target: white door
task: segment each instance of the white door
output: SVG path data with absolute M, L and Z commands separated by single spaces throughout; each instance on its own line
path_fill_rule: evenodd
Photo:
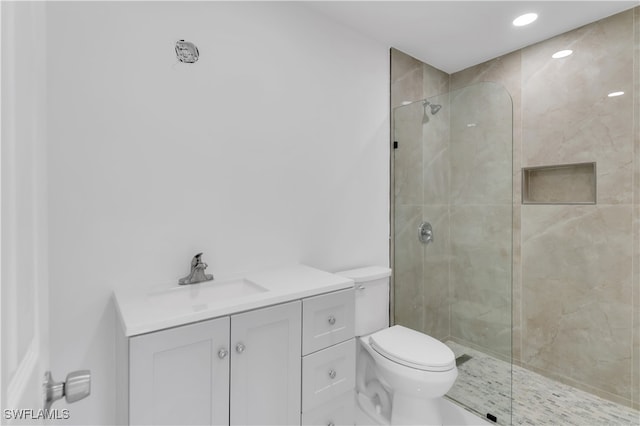
M 0 422 L 10 424 L 17 420 L 41 422 L 42 396 L 42 379 L 48 364 L 48 297 L 47 262 L 46 126 L 45 112 L 46 104 L 46 73 L 45 4 L 38 2 L 0 2 L 2 60 L 0 94 L 2 99 L 1 110 L 0 193 L 1 197 L 0 230 L 1 241 L 0 248 L 0 313 L 1 317 L 0 344 Z
M 301 385 L 301 301 L 288 303 L 231 316 L 231 396 L 230 425 L 300 425 Z

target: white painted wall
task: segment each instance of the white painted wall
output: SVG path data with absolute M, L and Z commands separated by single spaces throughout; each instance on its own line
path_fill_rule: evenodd
M 48 12 L 48 54 L 49 204 L 52 368 L 61 375 L 78 368 L 90 368 L 93 374 L 93 395 L 71 406 L 71 424 L 114 423 L 115 382 L 113 290 L 123 286 L 148 286 L 172 282 L 187 273 L 192 255 L 202 250 L 210 272 L 218 277 L 269 266 L 299 262 L 332 271 L 367 264 L 388 265 L 389 205 L 389 82 L 388 48 L 295 3 L 52 2 Z M 200 50 L 201 58 L 195 65 L 179 64 L 172 49 L 179 38 L 195 42 Z

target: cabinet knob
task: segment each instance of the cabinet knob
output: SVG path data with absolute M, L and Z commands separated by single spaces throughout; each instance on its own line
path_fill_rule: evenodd
M 224 348 L 222 348 L 218 351 L 218 355 L 220 359 L 224 359 L 228 354 L 228 350 Z
M 331 314 L 328 318 L 328 322 L 330 325 L 334 325 L 336 322 L 336 318 L 332 315 Z
M 331 369 L 328 374 L 331 379 L 334 379 L 335 378 L 337 374 L 335 370 L 333 369 Z
M 235 348 L 237 353 L 239 353 L 240 354 L 244 352 L 246 348 L 244 344 L 240 342 L 240 343 L 237 344 Z

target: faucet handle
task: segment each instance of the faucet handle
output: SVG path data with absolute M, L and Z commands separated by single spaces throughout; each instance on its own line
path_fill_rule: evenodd
M 196 266 L 201 263 L 201 257 L 203 253 L 203 252 L 196 254 L 193 258 L 191 262 L 191 266 L 192 270 L 195 269 Z

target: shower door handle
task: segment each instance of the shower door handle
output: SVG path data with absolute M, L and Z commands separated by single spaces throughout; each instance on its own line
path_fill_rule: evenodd
M 432 225 L 428 222 L 422 222 L 418 228 L 418 237 L 420 242 L 424 244 L 428 244 L 434 242 Z

